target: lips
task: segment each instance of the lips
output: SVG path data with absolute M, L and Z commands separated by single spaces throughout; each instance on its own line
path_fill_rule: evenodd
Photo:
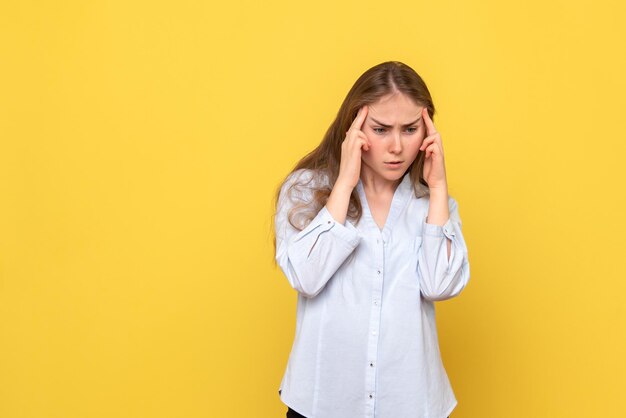
M 396 170 L 401 168 L 402 166 L 403 168 L 403 161 L 389 161 L 391 162 L 386 162 L 384 163 L 386 167 L 390 170 Z

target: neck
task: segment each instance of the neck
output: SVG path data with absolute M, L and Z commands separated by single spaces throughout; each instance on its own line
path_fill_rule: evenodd
M 361 173 L 360 178 L 362 182 L 364 190 L 368 192 L 368 194 L 382 195 L 389 194 L 393 195 L 395 191 L 401 182 L 403 177 L 396 180 L 389 180 L 382 177 L 366 169 L 362 169 Z

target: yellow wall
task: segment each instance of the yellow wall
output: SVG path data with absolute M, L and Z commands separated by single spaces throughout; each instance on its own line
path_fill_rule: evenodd
M 273 189 L 298 159 L 318 143 L 352 84 L 365 69 L 386 60 L 403 60 L 424 76 L 437 106 L 435 122 L 444 142 L 450 194 L 458 200 L 471 262 L 471 282 L 459 298 L 437 304 L 442 356 L 459 402 L 453 418 L 625 417 L 626 330 L 624 249 L 625 131 L 624 126 L 626 10 L 623 1 L 442 1 L 274 2 L 232 1 L 215 7 L 211 1 L 3 1 L 0 15 L 0 417 L 119 417 L 280 417 L 287 411 L 276 394 L 294 335 L 296 293 L 273 263 L 270 224 Z

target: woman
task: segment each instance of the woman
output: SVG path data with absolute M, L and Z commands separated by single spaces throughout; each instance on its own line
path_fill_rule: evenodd
M 296 333 L 286 370 L 279 388 L 279 396 L 288 407 L 287 417 L 326 418 L 374 417 L 379 418 L 446 418 L 456 406 L 457 402 L 441 360 L 436 329 L 434 302 L 456 297 L 465 287 L 469 279 L 469 262 L 456 200 L 448 195 L 442 141 L 433 123 L 434 107 L 429 91 L 419 75 L 404 63 L 390 61 L 377 65 L 361 75 L 349 92 L 321 143 L 298 163 L 277 191 L 275 222 L 275 257 L 289 283 L 298 292 Z

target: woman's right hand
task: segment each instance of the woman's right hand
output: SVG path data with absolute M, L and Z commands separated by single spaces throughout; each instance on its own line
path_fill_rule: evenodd
M 358 112 L 348 131 L 342 145 L 340 167 L 338 178 L 336 184 L 339 183 L 347 187 L 351 190 L 357 185 L 360 175 L 362 149 L 368 151 L 370 147 L 369 141 L 364 133 L 361 129 L 368 112 L 368 108 L 365 104 Z

